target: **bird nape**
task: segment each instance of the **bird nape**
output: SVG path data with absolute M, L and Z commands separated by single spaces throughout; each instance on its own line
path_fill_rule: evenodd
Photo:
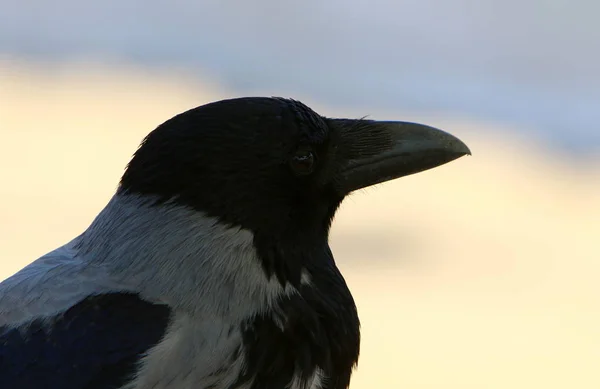
M 135 389 L 346 389 L 359 355 L 359 320 L 353 298 L 334 260 L 327 241 L 334 213 L 346 195 L 355 190 L 438 166 L 470 153 L 466 145 L 451 134 L 416 123 L 326 118 L 297 101 L 280 98 L 239 98 L 210 103 L 178 115 L 159 126 L 146 137 L 128 165 L 115 195 L 83 234 L 37 260 L 0 284 L 0 386 L 4 389 L 97 389 L 112 388 Z

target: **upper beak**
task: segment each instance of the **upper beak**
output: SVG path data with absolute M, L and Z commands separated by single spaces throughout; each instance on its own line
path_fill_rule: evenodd
M 341 169 L 337 175 L 335 185 L 340 194 L 345 194 L 358 189 L 436 167 L 471 153 L 468 147 L 459 139 L 443 131 L 426 125 L 404 122 L 357 120 L 341 119 L 329 119 L 335 133 L 339 136 L 340 146 L 337 157 L 342 164 Z

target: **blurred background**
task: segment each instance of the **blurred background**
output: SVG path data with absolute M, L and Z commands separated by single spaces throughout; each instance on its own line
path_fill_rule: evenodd
M 218 1 L 105 0 L 101 2 L 0 0 L 0 280 L 83 231 L 111 197 L 125 166 L 143 136 L 174 114 L 214 100 L 245 95 L 271 95 L 298 98 L 323 115 L 418 121 L 438 127 L 462 138 L 474 153 L 442 167 L 356 193 L 343 203 L 332 232 L 332 249 L 356 299 L 363 324 L 362 356 L 351 389 L 390 388 L 600 388 L 600 133 L 600 47 L 599 2 L 580 0 L 430 0 Z

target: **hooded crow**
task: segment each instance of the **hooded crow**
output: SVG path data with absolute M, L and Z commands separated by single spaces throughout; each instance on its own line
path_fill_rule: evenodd
M 470 153 L 466 145 L 453 136 L 432 127 L 414 123 L 324 118 L 299 101 L 280 98 L 238 98 L 211 103 L 184 112 L 163 123 L 146 137 L 128 165 L 115 194 L 85 232 L 58 249 L 48 253 L 0 284 L 0 388 L 9 389 L 344 389 L 349 387 L 351 374 L 359 355 L 359 320 L 353 298 L 335 262 L 327 241 L 334 214 L 344 197 L 355 190 L 438 166 Z

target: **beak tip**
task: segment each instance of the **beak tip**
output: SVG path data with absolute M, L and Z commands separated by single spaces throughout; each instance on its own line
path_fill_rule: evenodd
M 472 153 L 469 147 L 461 140 L 453 135 L 448 134 L 446 135 L 450 137 L 450 140 L 447 147 L 448 151 L 452 152 L 453 153 L 458 154 L 458 158 L 466 155 L 471 156 L 472 156 Z
M 472 153 L 469 147 L 461 141 L 460 142 L 457 148 L 458 152 L 463 156 L 466 155 L 468 156 L 472 156 Z

